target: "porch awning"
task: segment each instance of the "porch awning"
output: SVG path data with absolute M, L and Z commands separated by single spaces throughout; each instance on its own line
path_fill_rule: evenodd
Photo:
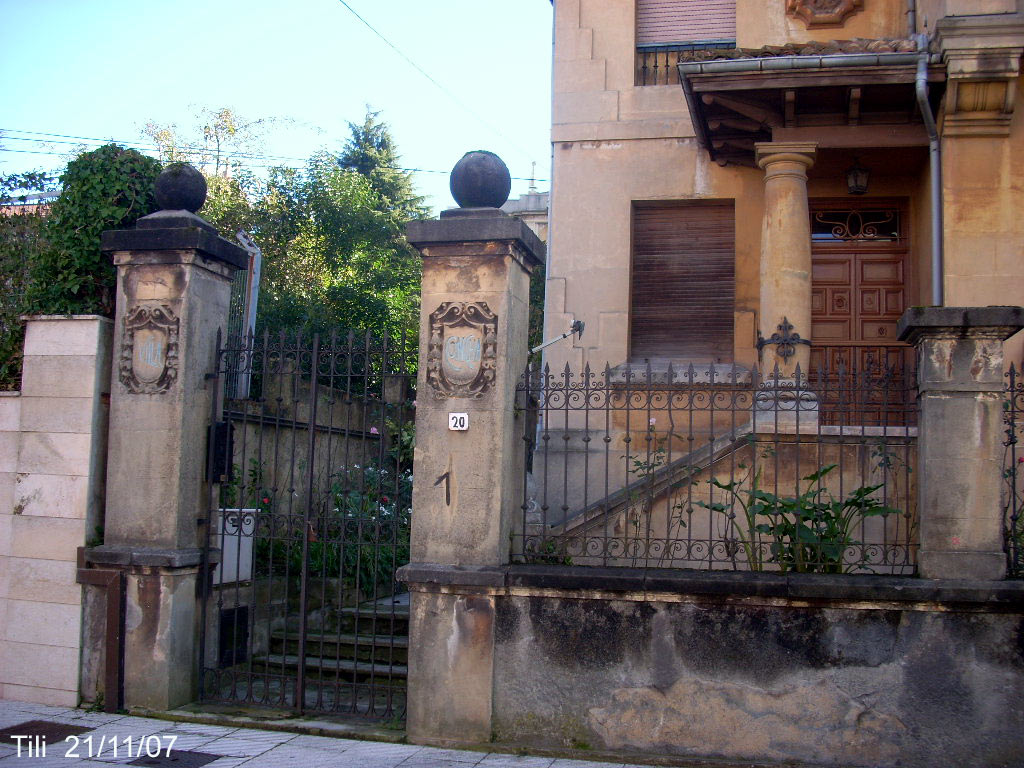
M 754 144 L 763 141 L 816 141 L 820 147 L 879 147 L 926 146 L 928 142 L 914 92 L 919 55 L 908 41 L 860 41 L 864 45 L 846 47 L 847 53 L 791 53 L 786 49 L 724 52 L 734 58 L 719 58 L 722 52 L 693 51 L 696 60 L 679 62 L 678 69 L 698 140 L 718 164 L 754 165 Z M 936 111 L 945 88 L 945 66 L 930 62 L 928 72 L 930 86 L 930 100 Z

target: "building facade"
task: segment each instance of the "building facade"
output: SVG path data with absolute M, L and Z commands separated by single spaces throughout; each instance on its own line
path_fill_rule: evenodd
M 1022 188 L 1024 119 L 1014 103 L 1021 88 L 1020 59 L 1024 44 L 1024 10 L 1010 0 L 554 0 L 553 165 L 545 337 L 550 337 L 582 319 L 587 336 L 547 351 L 551 367 L 637 363 L 734 363 L 745 366 L 874 365 L 905 360 L 909 349 L 896 339 L 896 322 L 908 306 L 1019 304 L 1024 296 L 1024 192 Z M 796 344 L 794 355 L 780 356 L 778 339 L 796 336 L 812 344 Z M 1020 339 L 1008 344 L 1009 357 L 1020 359 Z

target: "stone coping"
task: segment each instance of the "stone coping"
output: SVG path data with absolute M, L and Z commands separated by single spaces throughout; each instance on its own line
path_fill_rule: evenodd
M 77 321 L 99 321 L 113 324 L 113 319 L 106 316 L 95 314 L 72 314 L 68 315 L 56 314 L 30 314 L 26 315 L 22 315 L 19 319 L 26 322 L 31 321 L 35 322 L 40 321 L 66 321 L 70 320 Z
M 399 569 L 397 578 L 405 583 L 439 587 L 526 588 L 548 590 L 661 593 L 665 595 L 700 595 L 722 597 L 753 597 L 786 599 L 797 601 L 875 601 L 879 602 L 981 604 L 989 608 L 999 606 L 1013 610 L 1024 610 L 1024 581 L 943 580 L 871 575 L 851 575 L 796 574 L 540 565 L 478 566 L 451 566 L 429 563 L 411 563 Z M 658 594 L 650 594 L 650 601 L 657 601 Z
M 197 227 L 175 227 L 173 228 L 159 228 L 104 231 L 101 236 L 101 249 L 104 253 L 128 251 L 143 252 L 185 250 L 198 251 L 204 256 L 227 264 L 237 269 L 248 269 L 248 254 L 243 248 L 207 230 Z
M 177 568 L 190 568 L 202 564 L 202 549 L 198 548 L 175 549 L 122 545 L 99 545 L 101 546 L 85 549 L 85 560 L 92 565 L 125 566 L 143 566 Z M 207 562 L 213 564 L 219 562 L 219 550 L 210 550 Z
M 998 332 L 1006 338 L 1024 328 L 1024 306 L 939 307 L 909 307 L 899 319 L 897 328 L 900 341 L 914 343 L 921 335 L 958 333 L 966 337 L 970 335 L 970 329 L 986 329 L 990 332 Z
M 546 247 L 526 223 L 497 209 L 453 209 L 437 220 L 419 220 L 408 222 L 406 229 L 406 236 L 410 244 L 418 248 L 426 246 L 475 242 L 516 241 L 534 266 L 545 264 Z
M 21 397 L 21 390 L 4 390 L 0 392 L 0 397 Z

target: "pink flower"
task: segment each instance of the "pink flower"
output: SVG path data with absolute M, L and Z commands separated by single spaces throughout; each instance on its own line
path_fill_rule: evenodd
M 412 402 L 412 407 L 415 408 L 417 404 L 417 402 L 418 401 L 414 400 Z
M 653 427 L 656 423 L 656 418 L 652 417 L 649 420 L 649 425 Z
M 370 432 L 370 434 L 375 435 L 380 435 L 379 430 L 375 427 L 371 427 Z
M 270 503 L 270 501 L 269 497 L 265 497 L 262 499 L 263 503 L 268 504 Z

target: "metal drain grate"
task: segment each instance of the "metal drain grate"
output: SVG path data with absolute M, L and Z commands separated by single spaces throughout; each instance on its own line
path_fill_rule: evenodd
M 199 768 L 218 759 L 223 756 L 199 752 L 183 751 L 176 752 L 172 751 L 170 755 L 162 754 L 156 757 L 141 757 L 128 763 L 133 766 L 148 766 L 152 768 Z
M 83 727 L 42 720 L 33 720 L 0 729 L 0 743 L 17 745 L 12 736 L 40 737 L 41 741 L 50 747 L 62 742 L 69 736 L 76 736 L 92 731 L 94 727 Z

